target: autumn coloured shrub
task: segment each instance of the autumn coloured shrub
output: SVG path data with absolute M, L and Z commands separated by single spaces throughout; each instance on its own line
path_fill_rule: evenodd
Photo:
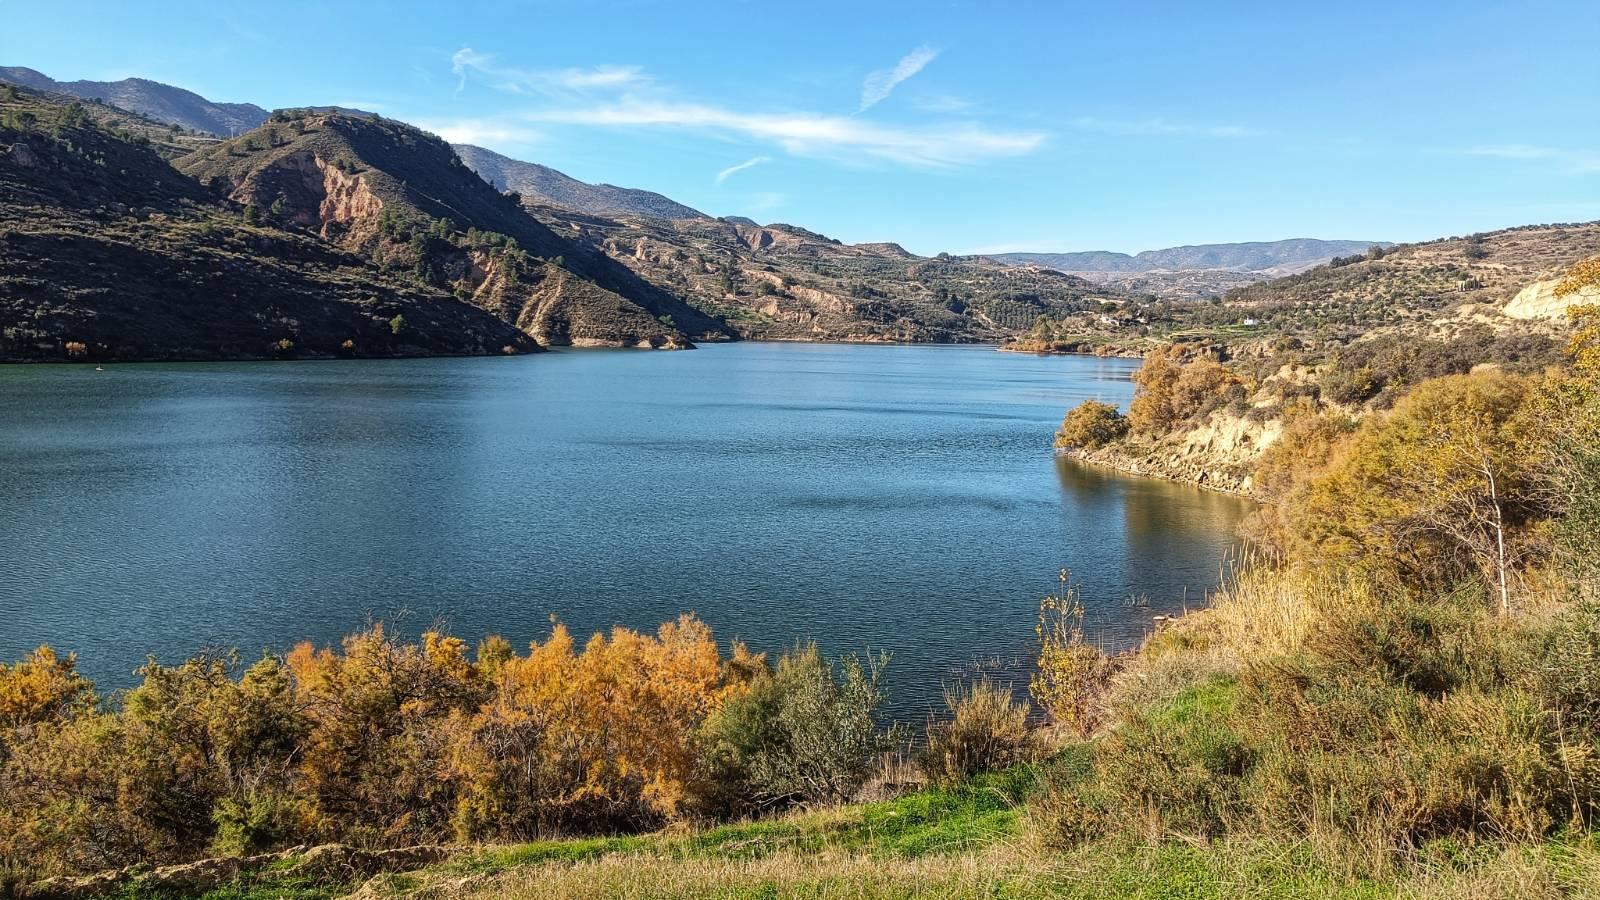
M 1509 603 L 1510 580 L 1540 553 L 1541 532 L 1535 526 L 1555 514 L 1542 488 L 1550 453 L 1543 422 L 1532 415 L 1537 380 L 1493 371 L 1431 380 L 1415 388 L 1390 413 L 1369 419 L 1338 453 L 1325 473 L 1292 492 L 1284 513 L 1292 524 L 1291 555 L 1307 560 L 1360 567 L 1394 575 L 1408 583 L 1444 590 L 1465 578 L 1480 578 L 1503 608 Z
M 581 645 L 560 625 L 522 654 L 496 636 L 471 649 L 463 640 L 431 631 L 408 643 L 378 624 L 325 649 L 306 644 L 245 666 L 232 654 L 203 654 L 173 667 L 150 661 L 138 686 L 101 704 L 70 658 L 42 648 L 20 663 L 0 668 L 0 870 L 40 875 L 189 859 L 210 854 L 249 854 L 300 843 L 334 841 L 377 847 L 451 841 L 497 841 L 651 829 L 673 821 L 751 812 L 785 803 L 839 801 L 853 796 L 899 733 L 879 724 L 883 659 L 827 661 L 814 646 L 783 655 L 775 664 L 737 644 L 724 655 L 705 624 L 687 615 L 649 635 L 618 627 Z
M 1113 405 L 1093 400 L 1087 400 L 1067 413 L 1055 436 L 1055 447 L 1063 448 L 1097 449 L 1121 439 L 1128 433 L 1129 427 L 1126 417 Z
M 1250 395 L 1246 383 L 1239 375 L 1208 355 L 1185 362 L 1180 349 L 1169 346 L 1150 352 L 1133 376 L 1137 391 L 1129 407 L 1128 424 L 1133 432 L 1150 435 L 1161 435 L 1181 425 L 1202 420 L 1214 410 L 1233 402 L 1242 402 Z
M 493 698 L 473 711 L 456 716 L 450 729 L 449 772 L 464 788 L 455 813 L 455 832 L 464 839 L 498 835 L 531 836 L 597 828 L 642 828 L 680 816 L 695 769 L 698 728 L 726 699 L 744 689 L 739 680 L 725 680 L 723 662 L 708 628 L 688 616 L 662 627 L 655 639 L 619 628 L 608 638 L 597 635 L 579 650 L 565 628 L 557 626 L 548 640 L 534 645 L 527 656 L 512 656 L 497 666 Z
M 1116 664 L 1097 646 L 1087 641 L 1083 627 L 1084 609 L 1077 588 L 1070 581 L 1070 572 L 1061 570 L 1059 591 L 1043 598 L 1040 603 L 1036 628 L 1035 672 L 1029 684 L 1030 695 L 1054 724 L 1063 726 L 1081 736 L 1088 736 L 1099 726 L 1104 711 L 1102 701 Z

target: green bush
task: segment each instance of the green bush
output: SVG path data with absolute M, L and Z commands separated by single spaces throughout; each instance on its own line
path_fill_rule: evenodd
M 748 805 L 849 800 L 866 782 L 878 755 L 894 747 L 898 734 L 878 727 L 874 718 L 884 699 L 881 682 L 887 656 L 868 660 L 866 665 L 852 656 L 830 664 L 813 643 L 782 656 L 774 670 L 756 674 L 747 693 L 728 702 L 706 724 L 708 780 L 724 785 L 720 801 Z

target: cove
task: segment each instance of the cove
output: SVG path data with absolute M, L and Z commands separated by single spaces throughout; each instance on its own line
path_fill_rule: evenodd
M 1082 590 L 1091 631 L 1111 647 L 1134 643 L 1156 615 L 1180 612 L 1214 586 L 1248 501 L 1167 482 L 1118 476 L 1054 458 L 1049 441 L 1065 409 L 1089 397 L 1126 405 L 1136 361 L 1001 353 L 980 347 L 730 343 L 682 353 L 570 351 L 511 358 L 107 366 L 0 366 L 0 659 L 15 660 L 41 642 L 79 654 L 81 669 L 107 689 L 129 686 L 148 652 L 169 663 L 207 647 L 239 647 L 246 659 L 308 639 L 324 644 L 380 618 L 411 636 L 436 623 L 471 641 L 496 632 L 520 646 L 547 633 L 552 615 L 581 635 L 616 625 L 645 629 L 692 610 L 718 634 L 769 652 L 814 639 L 830 654 L 887 650 L 892 711 L 914 721 L 939 701 L 942 685 L 980 668 L 1023 685 L 1038 600 L 1069 567 Z

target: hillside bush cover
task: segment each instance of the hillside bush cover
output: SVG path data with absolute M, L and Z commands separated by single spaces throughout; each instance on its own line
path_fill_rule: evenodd
M 1587 352 L 1600 345 L 1599 310 L 1578 310 L 1570 369 L 1530 376 L 1491 371 L 1426 380 L 1352 432 L 1348 423 L 1307 409 L 1260 471 L 1276 514 L 1258 532 L 1278 541 L 1274 560 L 1246 571 L 1223 588 L 1211 607 L 1153 635 L 1102 694 L 1109 712 L 1092 746 L 1091 774 L 1046 784 L 1029 813 L 1036 833 L 1053 846 L 1078 846 L 1108 838 L 1152 843 L 1289 842 L 1305 846 L 1326 864 L 1367 878 L 1435 860 L 1498 853 L 1508 846 L 1592 833 L 1600 808 L 1600 615 L 1592 544 L 1600 476 L 1593 438 L 1600 434 L 1600 369 Z

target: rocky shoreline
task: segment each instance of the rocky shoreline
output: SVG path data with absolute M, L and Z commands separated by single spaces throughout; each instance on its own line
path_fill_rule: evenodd
M 1238 467 L 1223 465 L 1207 466 L 1195 460 L 1176 455 L 1168 459 L 1157 455 L 1138 456 L 1114 447 L 1107 447 L 1094 450 L 1075 448 L 1056 448 L 1056 455 L 1084 464 L 1128 475 L 1156 478 L 1254 499 L 1252 479 L 1248 473 Z
M 1011 352 L 1038 355 L 1075 355 L 1112 358 L 1142 359 L 1145 355 L 1145 351 L 1137 348 L 1108 344 L 1094 344 L 1087 342 L 1076 342 L 1068 343 L 1056 342 L 1048 343 L 1019 340 L 1002 343 L 996 349 L 1002 352 Z

